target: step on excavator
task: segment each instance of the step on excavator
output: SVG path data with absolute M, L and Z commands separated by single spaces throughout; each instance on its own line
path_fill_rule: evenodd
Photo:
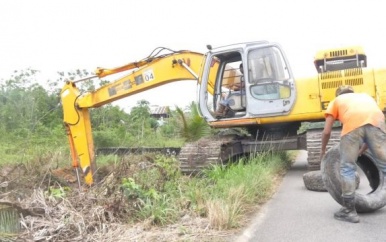
M 318 74 L 313 77 L 295 79 L 284 51 L 279 44 L 266 41 L 251 42 L 235 44 L 214 48 L 208 45 L 206 54 L 186 50 L 176 51 L 164 48 L 158 48 L 145 58 L 114 69 L 97 68 L 95 75 L 81 80 L 66 82 L 61 91 L 61 99 L 64 115 L 64 122 L 71 150 L 73 167 L 81 171 L 86 184 L 91 185 L 95 182 L 96 165 L 89 110 L 171 82 L 182 81 L 196 81 L 198 86 L 198 106 L 200 114 L 211 127 L 221 129 L 242 127 L 248 130 L 249 136 L 228 135 L 203 139 L 193 143 L 189 143 L 182 147 L 178 157 L 183 173 L 194 173 L 213 164 L 222 164 L 238 156 L 268 150 L 308 150 L 308 170 L 320 170 L 320 141 L 321 129 L 310 129 L 304 132 L 299 132 L 300 125 L 305 122 L 314 123 L 324 121 L 324 111 L 335 96 L 336 89 L 342 85 L 351 85 L 356 92 L 366 92 L 375 99 L 382 110 L 386 113 L 386 69 L 367 69 L 367 58 L 362 48 L 358 46 L 321 51 L 316 54 L 314 63 Z M 119 73 L 127 73 L 122 77 L 91 92 L 81 93 L 77 86 L 78 82 L 92 78 L 102 78 Z M 329 148 L 339 141 L 339 127 L 337 127 L 330 138 Z

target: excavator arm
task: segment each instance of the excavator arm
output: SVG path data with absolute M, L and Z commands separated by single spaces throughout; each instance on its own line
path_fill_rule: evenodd
M 95 108 L 132 95 L 169 83 L 177 81 L 195 80 L 199 82 L 198 75 L 203 61 L 204 55 L 199 53 L 187 51 L 179 51 L 163 55 L 147 58 L 138 62 L 133 62 L 117 68 L 111 69 L 98 68 L 96 71 L 96 76 L 101 78 L 114 74 L 128 71 L 128 74 L 111 83 L 105 85 L 94 91 L 82 94 L 75 84 L 79 81 L 67 82 L 61 90 L 61 100 L 63 108 L 64 118 L 64 123 L 69 141 L 72 160 L 72 166 L 77 169 L 80 166 L 86 184 L 91 185 L 95 182 L 95 177 L 96 167 L 92 131 L 89 108 Z M 214 84 L 210 81 L 208 84 L 208 90 L 213 90 Z M 160 98 L 163 98 L 161 93 Z

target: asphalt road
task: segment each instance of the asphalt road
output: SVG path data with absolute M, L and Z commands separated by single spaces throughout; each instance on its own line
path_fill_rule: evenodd
M 386 242 L 386 207 L 372 213 L 360 214 L 360 223 L 354 224 L 340 221 L 333 219 L 333 213 L 339 210 L 340 206 L 331 196 L 328 192 L 314 192 L 306 189 L 303 182 L 303 174 L 307 172 L 306 164 L 307 153 L 301 150 L 294 164 L 284 178 L 277 192 L 268 203 L 264 205 L 253 220 L 251 224 L 236 240 L 238 242 L 301 242 L 344 242 L 348 241 L 353 242 Z M 362 178 L 360 186 L 368 183 L 366 178 Z

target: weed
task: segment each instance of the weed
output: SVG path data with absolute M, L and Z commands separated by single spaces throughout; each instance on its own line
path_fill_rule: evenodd
M 49 187 L 45 194 L 47 197 L 54 198 L 64 198 L 69 191 L 71 191 L 72 190 L 68 187 L 64 187 L 60 186 L 61 187 L 56 187 L 50 186 L 52 187 Z

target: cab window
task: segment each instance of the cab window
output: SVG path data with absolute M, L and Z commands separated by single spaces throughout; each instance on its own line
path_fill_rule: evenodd
M 281 99 L 285 99 L 290 97 L 291 93 L 290 87 L 288 85 L 284 85 L 277 83 L 266 83 L 268 84 L 263 84 L 255 85 L 251 87 L 251 93 L 254 98 L 261 100 L 270 100 Z

